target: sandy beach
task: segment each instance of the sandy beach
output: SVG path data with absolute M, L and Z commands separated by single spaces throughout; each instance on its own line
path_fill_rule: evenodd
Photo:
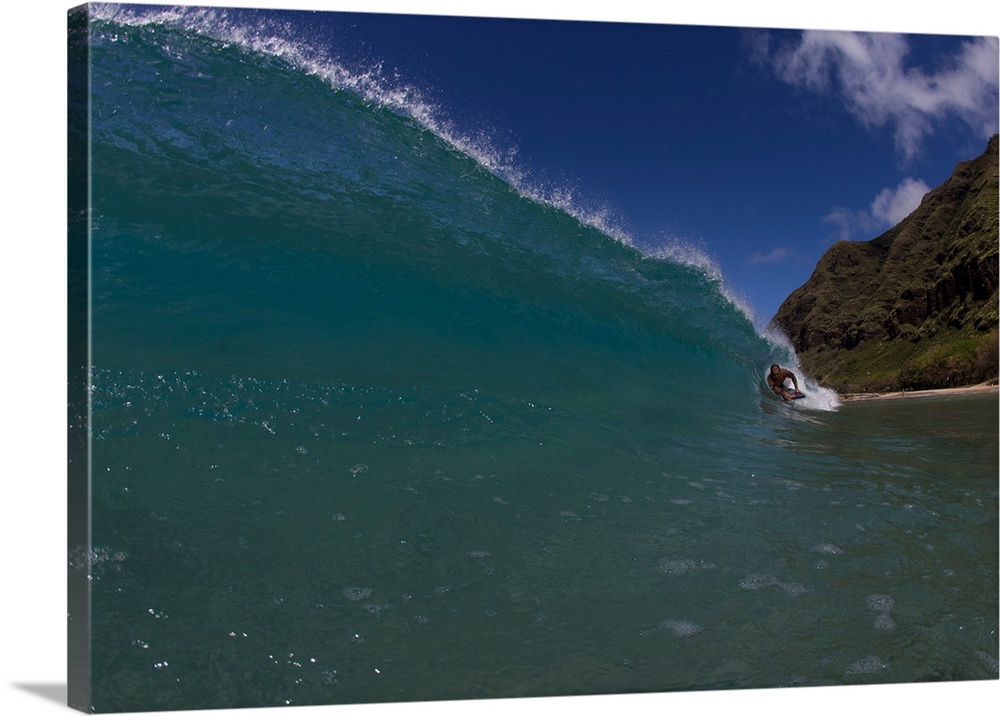
M 850 401 L 883 400 L 891 399 L 914 398 L 932 396 L 958 395 L 991 393 L 998 393 L 998 385 L 995 380 L 976 385 L 942 389 L 907 391 L 897 391 L 881 393 L 873 392 L 840 394 L 840 399 L 846 402 Z

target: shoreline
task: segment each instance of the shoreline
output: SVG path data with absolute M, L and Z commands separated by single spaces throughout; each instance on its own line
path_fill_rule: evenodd
M 875 392 L 838 394 L 838 398 L 843 402 L 858 402 L 876 400 L 896 400 L 904 398 L 914 398 L 934 396 L 946 396 L 980 394 L 992 392 L 998 394 L 998 386 L 996 381 L 989 382 L 976 385 L 952 388 L 906 391 L 897 391 L 882 393 Z

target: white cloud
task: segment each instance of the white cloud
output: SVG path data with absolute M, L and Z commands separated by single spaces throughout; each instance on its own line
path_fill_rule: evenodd
M 874 233 L 875 225 L 870 215 L 863 211 L 850 209 L 845 207 L 833 207 L 830 213 L 823 217 L 822 221 L 834 225 L 834 233 L 830 240 L 835 241 L 853 240 L 858 234 L 873 238 L 869 234 Z
M 819 92 L 840 94 L 852 114 L 866 127 L 894 126 L 896 150 L 907 159 L 916 155 L 924 136 L 933 132 L 937 124 L 947 118 L 956 117 L 985 137 L 997 131 L 998 64 L 998 37 L 982 37 L 963 42 L 959 51 L 933 71 L 907 64 L 910 48 L 906 36 L 897 34 L 820 31 L 805 31 L 796 45 L 777 50 L 769 57 L 778 77 L 791 84 Z
M 931 189 L 921 180 L 907 178 L 894 189 L 885 188 L 876 196 L 870 207 L 872 218 L 878 223 L 887 227 L 895 226 L 918 207 L 924 196 Z
M 919 206 L 924 196 L 931 189 L 921 180 L 907 177 L 895 188 L 885 188 L 872 200 L 868 211 L 836 207 L 822 220 L 835 226 L 835 238 L 839 240 L 850 240 L 860 236 L 866 239 L 874 238 L 874 234 L 884 231 L 898 224 Z
M 774 264 L 782 262 L 794 255 L 794 249 L 786 247 L 776 247 L 766 254 L 758 252 L 752 255 L 748 260 L 750 264 Z

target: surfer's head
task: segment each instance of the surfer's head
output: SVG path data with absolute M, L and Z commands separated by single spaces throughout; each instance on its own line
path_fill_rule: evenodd
M 772 364 L 770 368 L 770 372 L 771 374 L 775 374 L 780 371 L 780 366 L 777 364 Z

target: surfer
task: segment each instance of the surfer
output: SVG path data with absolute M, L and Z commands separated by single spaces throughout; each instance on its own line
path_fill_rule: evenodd
M 767 377 L 767 382 L 772 391 L 786 401 L 790 400 L 800 395 L 796 377 L 790 370 L 781 367 L 777 364 L 772 364 Z M 789 391 L 784 384 L 787 379 L 791 379 L 794 386 L 794 391 Z

